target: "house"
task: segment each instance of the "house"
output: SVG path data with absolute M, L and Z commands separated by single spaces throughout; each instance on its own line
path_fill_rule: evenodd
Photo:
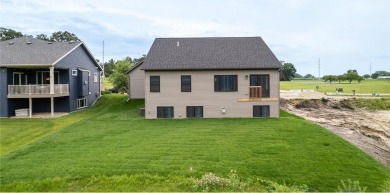
M 102 69 L 83 42 L 49 42 L 27 36 L 0 42 L 0 117 L 7 117 L 15 115 L 15 110 L 26 109 L 29 116 L 36 112 L 51 112 L 52 117 L 56 112 L 70 112 L 90 106 L 94 104 L 100 96 L 101 86 L 100 81 L 100 77 Z
M 128 74 L 130 82 L 129 98 L 145 98 L 145 119 L 162 118 L 184 118 L 199 117 L 212 118 L 235 117 L 279 117 L 279 71 L 282 65 L 262 39 L 261 37 L 206 37 L 204 38 L 157 38 L 152 45 L 144 61 L 131 69 Z

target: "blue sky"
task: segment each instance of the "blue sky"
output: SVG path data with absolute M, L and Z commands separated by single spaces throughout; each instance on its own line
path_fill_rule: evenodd
M 373 71 L 380 70 L 390 71 L 390 0 L 384 0 L 239 0 L 142 0 L 135 1 L 125 0 L 0 0 L 0 26 L 13 29 L 30 35 L 47 34 L 57 31 L 69 31 L 75 34 L 86 43 L 94 56 L 101 60 L 102 56 L 102 41 L 105 41 L 105 61 L 111 58 L 121 59 L 127 56 L 134 58 L 147 53 L 155 37 L 180 37 L 261 36 L 280 60 L 293 63 L 300 74 L 304 75 L 309 73 L 318 76 L 318 58 L 321 58 L 321 76 L 328 74 L 341 74 L 350 69 L 357 69 L 360 74 L 370 74 L 370 62 Z

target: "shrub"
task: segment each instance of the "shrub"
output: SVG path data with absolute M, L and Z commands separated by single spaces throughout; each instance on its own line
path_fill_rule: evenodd
M 360 187 L 359 182 L 360 181 L 351 181 L 349 178 L 346 183 L 342 180 L 341 181 L 341 185 L 338 186 L 337 189 L 338 192 L 365 192 L 367 187 Z

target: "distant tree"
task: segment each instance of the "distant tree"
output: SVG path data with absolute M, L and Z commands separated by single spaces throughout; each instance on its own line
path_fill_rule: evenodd
M 307 74 L 303 77 L 306 78 L 316 78 L 311 74 Z
M 125 60 L 120 60 L 116 61 L 114 67 L 113 66 L 113 71 L 111 75 L 109 77 L 110 82 L 113 84 L 113 90 L 117 92 L 126 92 L 128 87 L 128 81 L 126 73 L 130 70 L 131 64 L 132 63 L 128 60 L 124 59 Z
M 371 76 L 369 74 L 365 74 L 363 77 L 366 79 L 370 78 Z
M 296 70 L 293 64 L 291 63 L 284 63 L 280 71 L 280 80 L 283 81 L 291 81 L 292 77 L 293 79 L 296 72 Z
M 49 37 L 45 34 L 40 34 L 35 37 L 38 39 L 45 40 L 46 41 L 50 41 L 50 37 Z
M 303 78 L 303 76 L 301 74 L 295 73 L 294 78 Z
M 0 41 L 3 41 L 16 38 L 21 37 L 24 35 L 20 32 L 18 32 L 14 30 L 6 28 L 0 27 Z
M 390 76 L 390 72 L 384 71 L 378 71 L 374 72 L 376 73 L 380 76 Z
M 362 80 L 366 79 L 362 76 L 358 76 L 357 79 L 357 80 L 359 84 Z
M 339 75 L 338 74 L 337 79 L 339 82 L 340 85 L 341 81 L 345 81 L 346 80 L 346 76 L 344 75 Z
M 379 74 L 376 72 L 372 74 L 371 78 L 376 79 L 379 77 Z
M 344 74 L 345 77 L 348 82 L 349 80 L 350 85 L 353 80 L 358 80 L 360 76 L 358 74 L 356 70 L 348 70 L 347 73 Z
M 132 62 L 133 62 L 134 65 L 140 62 L 141 61 L 143 61 L 146 57 L 146 55 L 144 54 L 139 58 L 134 58 Z
M 50 37 L 50 41 L 58 42 L 69 41 L 82 41 L 73 33 L 71 33 L 67 31 L 61 32 L 63 31 L 57 31 L 59 32 L 54 32 Z
M 337 81 L 337 79 L 338 81 L 337 76 L 333 75 L 326 75 L 322 77 L 324 78 L 322 79 L 326 82 L 329 82 L 330 84 L 334 81 Z
M 116 61 L 114 59 L 110 59 L 110 60 L 104 63 L 104 71 L 105 71 L 104 73 L 106 77 L 108 77 L 112 74 L 114 66 Z

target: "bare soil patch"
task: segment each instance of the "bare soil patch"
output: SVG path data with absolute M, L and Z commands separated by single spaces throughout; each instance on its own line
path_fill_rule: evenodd
M 336 99 L 332 98 L 326 99 L 324 98 L 318 99 L 319 93 L 310 93 L 310 95 L 318 96 L 313 99 L 309 96 L 298 97 L 306 99 L 292 99 L 289 97 L 284 98 L 282 92 L 281 107 L 282 109 L 316 123 L 328 129 L 356 146 L 381 162 L 390 167 L 390 111 L 380 110 L 373 111 L 356 108 L 348 99 Z

